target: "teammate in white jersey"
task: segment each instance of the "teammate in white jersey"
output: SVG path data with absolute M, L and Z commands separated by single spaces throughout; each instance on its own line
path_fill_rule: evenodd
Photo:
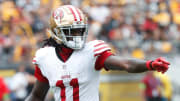
M 51 16 L 50 21 L 50 27 L 49 32 L 51 33 L 51 37 L 45 41 L 45 46 L 37 51 L 33 61 L 35 65 L 35 76 L 37 80 L 31 93 L 27 98 L 26 101 L 43 101 L 46 95 L 49 88 L 52 87 L 54 91 L 54 95 L 55 101 L 99 101 L 99 97 L 98 92 L 100 71 L 103 67 L 107 70 L 123 70 L 132 73 L 137 73 L 144 72 L 150 70 L 156 70 L 163 73 L 167 71 L 169 63 L 162 58 L 155 59 L 154 61 L 148 61 L 136 59 L 121 57 L 115 55 L 111 53 L 111 49 L 105 42 L 100 40 L 96 40 L 86 43 L 86 39 L 88 31 L 87 19 L 80 9 L 70 5 L 64 5 L 54 10 Z

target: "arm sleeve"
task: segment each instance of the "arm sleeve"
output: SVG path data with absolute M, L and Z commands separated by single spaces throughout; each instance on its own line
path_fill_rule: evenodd
M 41 71 L 38 66 L 39 65 L 35 65 L 35 71 L 34 75 L 37 79 L 38 81 L 48 83 L 48 79 L 42 75 L 44 74 L 41 73 Z
M 105 67 L 104 63 L 107 58 L 112 55 L 113 55 L 113 53 L 109 51 L 105 51 L 99 55 L 95 63 L 95 70 L 100 70 L 104 67 L 105 70 L 109 70 Z

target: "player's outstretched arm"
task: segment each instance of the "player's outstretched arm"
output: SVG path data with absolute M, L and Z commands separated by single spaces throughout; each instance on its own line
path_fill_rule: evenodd
M 105 63 L 106 68 L 112 70 L 124 70 L 130 73 L 137 73 L 144 72 L 150 70 L 158 70 L 156 71 L 161 72 L 163 73 L 167 71 L 168 70 L 168 66 L 171 64 L 165 60 L 165 59 L 161 57 L 154 60 L 151 60 L 147 61 L 139 59 L 131 58 L 126 58 L 118 56 L 112 56 L 114 55 L 110 56 L 106 59 L 104 65 Z
M 49 89 L 49 84 L 47 83 L 40 82 L 37 80 L 32 91 L 28 97 L 27 97 L 25 101 L 44 101 L 44 99 Z

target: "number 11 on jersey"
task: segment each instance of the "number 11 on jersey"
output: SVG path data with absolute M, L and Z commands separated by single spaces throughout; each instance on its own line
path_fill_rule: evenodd
M 70 82 L 70 86 L 74 87 L 73 88 L 73 101 L 79 101 L 79 88 L 78 79 L 76 78 L 72 79 Z M 63 80 L 59 80 L 56 82 L 56 86 L 61 88 L 60 97 L 61 95 L 61 101 L 66 101 L 66 95 L 65 91 L 66 87 L 64 85 Z

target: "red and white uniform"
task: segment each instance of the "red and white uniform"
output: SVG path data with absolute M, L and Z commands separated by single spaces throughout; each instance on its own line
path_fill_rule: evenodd
M 97 40 L 86 43 L 84 48 L 80 50 L 75 50 L 68 59 L 64 62 L 58 58 L 56 50 L 54 47 L 46 47 L 39 49 L 36 53 L 36 55 L 33 61 L 34 64 L 37 64 L 36 68 L 35 75 L 38 80 L 42 82 L 48 82 L 51 88 L 52 87 L 54 91 L 54 93 L 55 101 L 99 101 L 99 84 L 100 80 L 99 79 L 100 73 L 100 69 L 104 66 L 104 62 L 106 58 L 112 54 L 110 50 L 109 46 L 102 41 L 98 40 Z

